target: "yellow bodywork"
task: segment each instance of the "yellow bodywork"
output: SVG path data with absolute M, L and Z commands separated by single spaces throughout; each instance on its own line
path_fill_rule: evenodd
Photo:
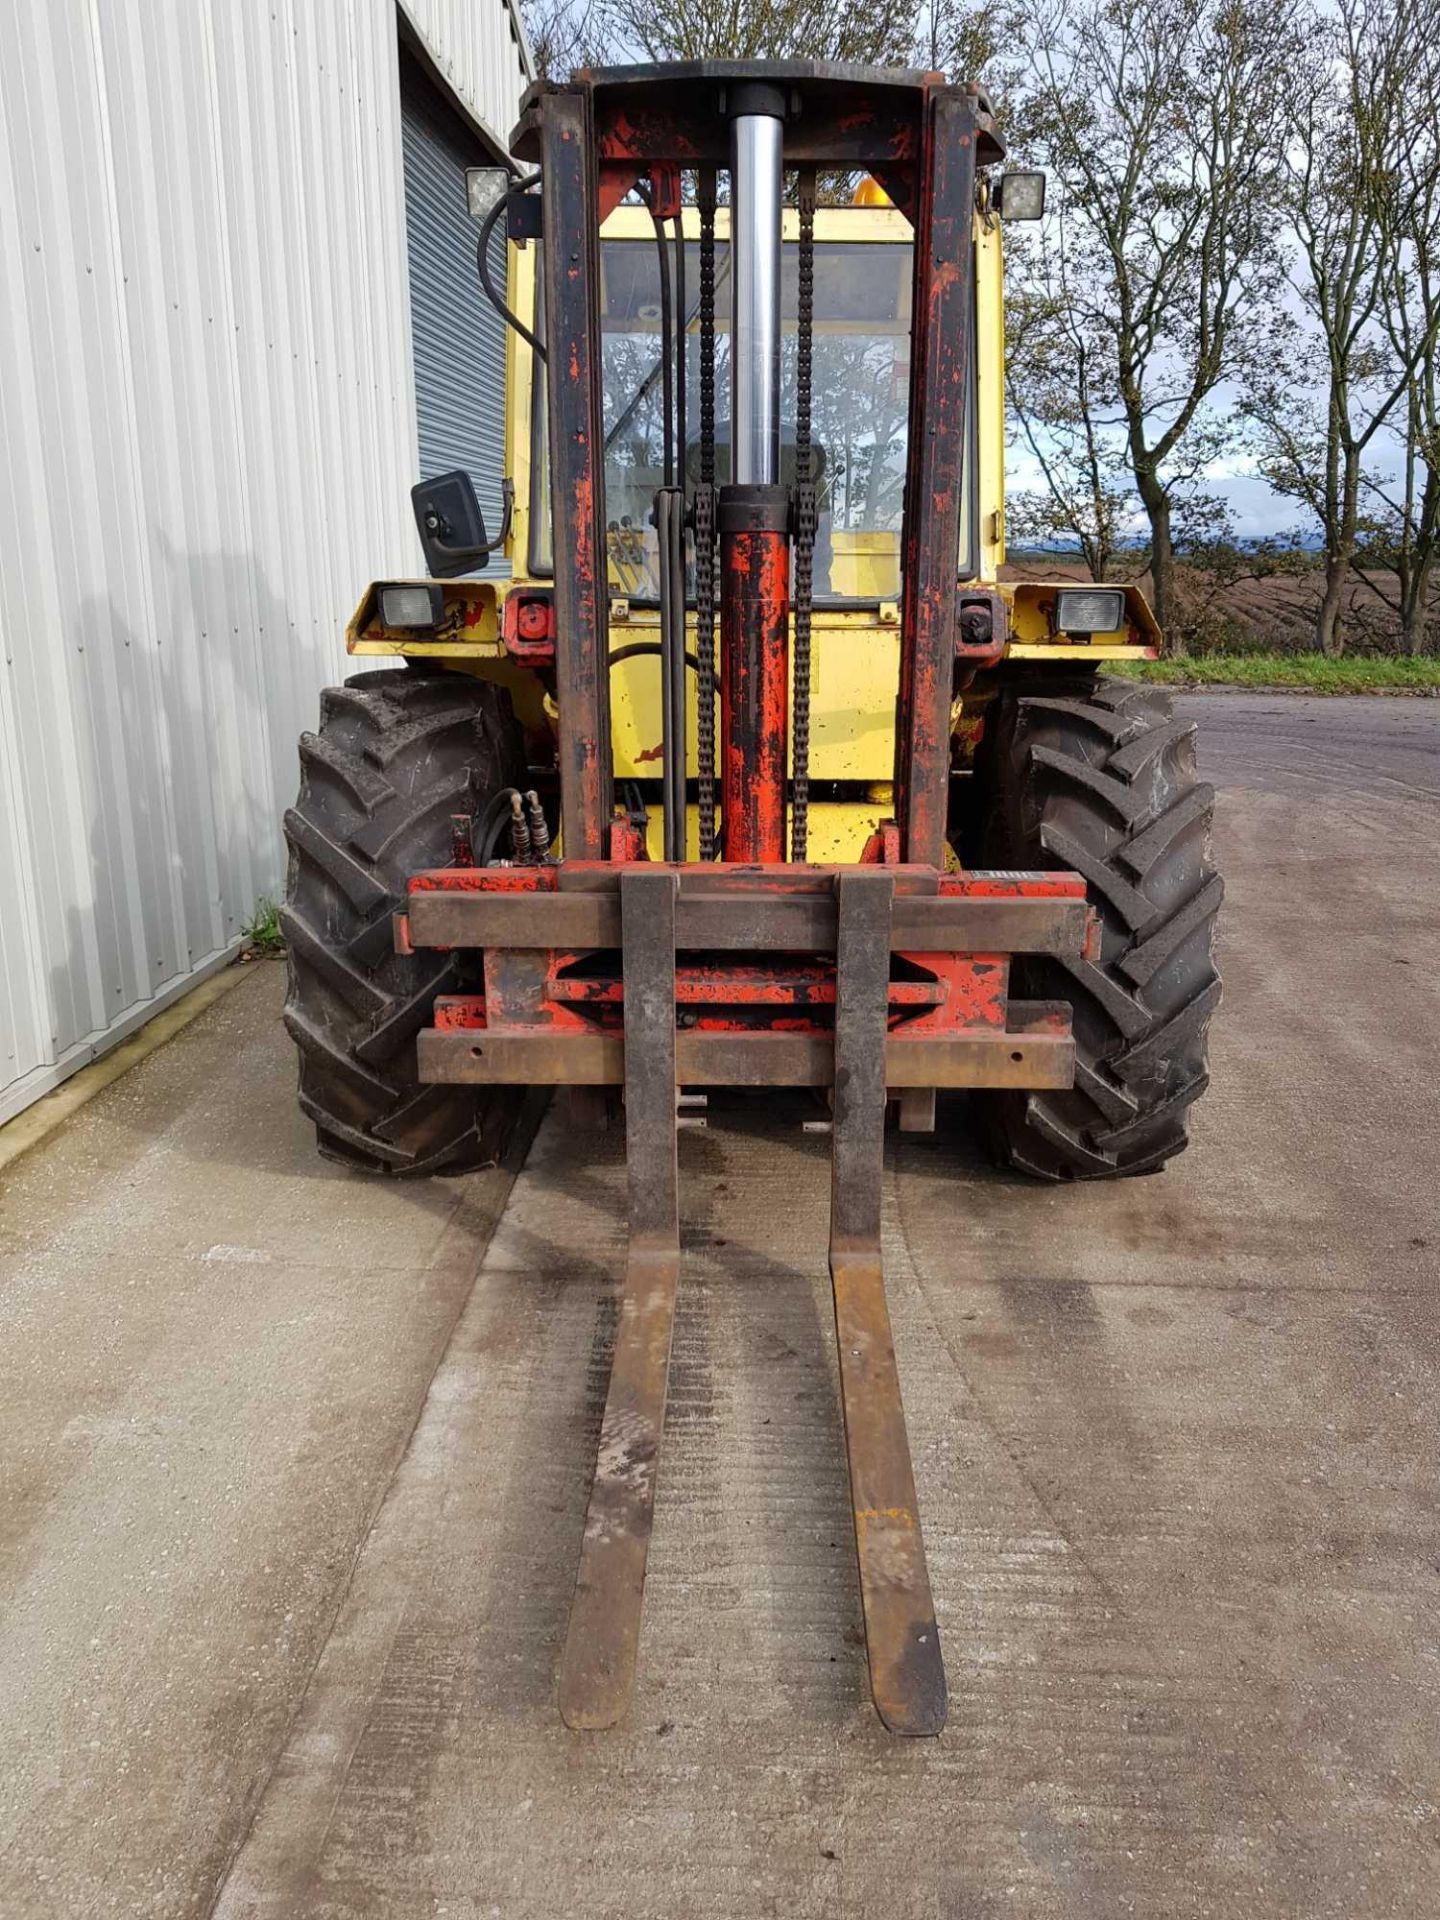
M 891 812 L 895 705 L 899 669 L 898 534 L 833 532 L 831 578 L 834 590 L 871 603 L 850 609 L 817 606 L 812 617 L 811 782 L 864 783 L 864 800 L 812 801 L 808 856 L 813 860 L 854 858 L 873 826 Z M 1006 659 L 1064 663 L 1154 657 L 1161 640 L 1152 615 L 1139 590 L 1126 586 L 1126 630 L 1072 641 L 1054 628 L 1055 592 L 1074 581 L 1004 583 L 1004 361 L 1002 237 L 999 219 L 976 214 L 975 486 L 978 492 L 975 585 L 998 588 L 1010 613 Z M 528 345 L 507 329 L 505 468 L 514 484 L 514 514 L 505 552 L 511 576 L 504 580 L 464 579 L 444 583 L 445 618 L 433 633 L 409 634 L 386 629 L 380 620 L 378 587 L 369 588 L 347 630 L 347 647 L 356 656 L 410 655 L 434 659 L 510 686 L 522 725 L 536 731 L 553 722 L 553 707 L 536 673 L 511 661 L 500 639 L 503 601 L 516 588 L 550 585 L 550 573 L 531 572 L 533 428 L 535 358 Z M 661 730 L 659 655 L 650 652 L 616 662 L 611 677 L 613 766 L 617 781 L 659 779 Z M 911 244 L 912 228 L 894 208 L 871 205 L 820 209 L 816 217 L 816 242 Z M 612 653 L 634 643 L 659 642 L 659 612 L 625 597 L 635 580 L 623 546 L 612 540 L 610 626 Z M 508 295 L 513 311 L 535 314 L 537 248 L 510 246 Z M 650 215 L 642 207 L 621 207 L 604 224 L 605 239 L 650 239 Z M 687 237 L 698 238 L 698 212 L 690 207 L 685 214 Z M 798 214 L 786 211 L 785 239 L 798 237 Z M 718 210 L 717 239 L 728 239 L 728 211 Z M 693 701 L 688 765 L 696 760 Z M 658 852 L 658 813 L 652 812 L 652 832 Z

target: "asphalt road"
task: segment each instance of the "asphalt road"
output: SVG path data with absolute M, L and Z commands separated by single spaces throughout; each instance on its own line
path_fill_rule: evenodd
M 604 1382 L 607 1296 L 623 1243 L 619 1143 L 567 1143 L 547 1120 L 471 1285 L 504 1178 L 403 1190 L 358 1185 L 315 1162 L 296 1117 L 272 967 L 104 1095 L 0 1184 L 0 1910 L 9 1915 L 261 1916 L 887 1916 L 969 1920 L 1031 1916 L 1415 1917 L 1440 1906 L 1439 1262 L 1440 706 L 1428 701 L 1195 696 L 1204 771 L 1221 787 L 1216 850 L 1228 883 L 1213 1078 L 1190 1151 L 1160 1178 L 1059 1191 L 1009 1180 L 980 1163 L 958 1110 L 946 1134 L 891 1142 L 885 1203 L 888 1281 L 952 1704 L 939 1742 L 891 1741 L 868 1707 L 825 1286 L 827 1143 L 757 1111 L 681 1140 L 687 1256 L 635 1715 L 623 1733 L 577 1738 L 558 1725 L 552 1695 Z

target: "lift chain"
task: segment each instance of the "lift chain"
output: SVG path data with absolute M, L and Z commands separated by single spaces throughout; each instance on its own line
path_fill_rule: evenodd
M 715 858 L 715 563 L 716 489 L 703 480 L 694 487 L 692 506 L 695 564 L 697 687 L 697 780 L 699 859 L 706 862 Z
M 716 169 L 706 168 L 699 171 L 697 196 L 700 212 L 699 293 L 699 337 L 700 475 L 693 496 L 696 610 L 697 696 L 697 783 L 699 858 L 704 862 L 715 858 L 715 267 Z
M 794 548 L 793 777 L 791 824 L 791 859 L 797 863 L 807 860 L 813 559 L 818 517 L 811 434 L 813 368 L 814 225 L 816 202 L 816 171 L 812 168 L 800 171 L 798 184 L 799 214 L 796 410 L 796 488 Z

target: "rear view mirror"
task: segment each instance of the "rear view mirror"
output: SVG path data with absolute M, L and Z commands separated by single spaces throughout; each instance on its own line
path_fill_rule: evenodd
M 428 570 L 434 576 L 444 578 L 484 568 L 491 554 L 482 513 L 469 473 L 460 469 L 421 482 L 412 489 L 412 504 Z

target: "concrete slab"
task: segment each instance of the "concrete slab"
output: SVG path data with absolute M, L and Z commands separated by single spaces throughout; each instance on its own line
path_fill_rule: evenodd
M 278 1019 L 284 970 L 269 964 L 0 1179 L 0 1886 L 5 1916 L 205 1913 L 317 1660 L 358 1549 L 411 1429 L 510 1181 L 507 1172 L 415 1189 L 360 1183 L 317 1161 L 293 1102 L 293 1067 Z
M 575 1147 L 548 1125 L 514 1193 L 269 1794 L 218 1906 L 222 1920 L 372 1916 L 944 1916 L 1414 1916 L 1436 1907 L 1437 1664 L 1437 1130 L 1437 719 L 1432 709 L 1292 716 L 1295 703 L 1224 700 L 1208 760 L 1226 781 L 1218 840 L 1231 887 L 1214 1079 L 1191 1152 L 1161 1179 L 1056 1191 L 1000 1178 L 977 1160 L 957 1109 L 942 1136 L 892 1141 L 885 1224 L 892 1307 L 952 1699 L 951 1725 L 933 1744 L 889 1740 L 867 1704 L 825 1280 L 827 1143 L 756 1113 L 681 1139 L 687 1251 L 635 1714 L 624 1732 L 577 1738 L 557 1722 L 552 1693 L 603 1390 L 623 1187 L 617 1141 Z
M 566 1734 L 552 1698 L 604 1386 L 624 1206 L 620 1142 L 542 1134 L 466 1299 L 496 1188 L 371 1189 L 315 1162 L 294 1109 L 273 975 L 234 996 L 19 1166 L 0 1190 L 0 1698 L 0 1910 L 8 1915 L 280 1916 L 861 1917 L 1244 1916 L 1244 1920 L 1408 1920 L 1436 1909 L 1440 1403 L 1440 1150 L 1433 1063 L 1440 1054 L 1440 709 L 1433 703 L 1203 699 L 1205 768 L 1222 786 L 1218 850 L 1230 887 L 1214 1080 L 1189 1153 L 1161 1178 L 1059 1191 L 1001 1179 L 977 1159 L 959 1107 L 942 1136 L 891 1141 L 885 1220 L 892 1309 L 953 1704 L 940 1742 L 893 1742 L 868 1707 L 824 1268 L 828 1146 L 774 1109 L 682 1137 L 686 1256 L 635 1716 L 617 1735 Z

